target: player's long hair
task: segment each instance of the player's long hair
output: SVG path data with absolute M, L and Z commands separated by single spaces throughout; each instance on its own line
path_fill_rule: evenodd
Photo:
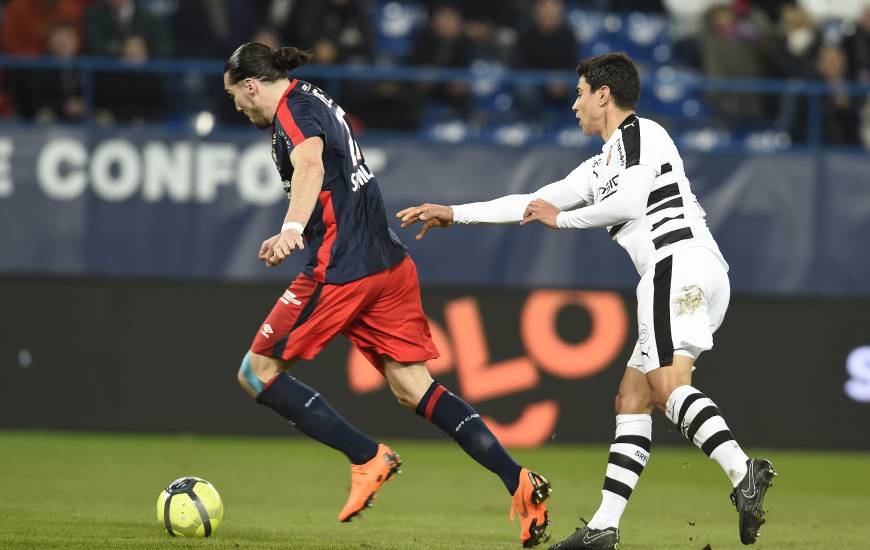
M 242 45 L 236 49 L 225 64 L 224 73 L 228 73 L 230 83 L 234 84 L 247 78 L 254 78 L 266 82 L 272 82 L 287 77 L 287 73 L 313 60 L 313 56 L 310 52 L 293 47 L 282 47 L 275 50 L 261 43 L 251 42 Z

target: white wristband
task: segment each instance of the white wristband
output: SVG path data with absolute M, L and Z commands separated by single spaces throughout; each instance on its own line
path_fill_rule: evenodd
M 301 235 L 304 230 L 304 226 L 300 223 L 290 221 L 292 222 L 287 222 L 282 225 L 281 230 L 282 233 L 288 230 L 292 229 L 297 231 Z

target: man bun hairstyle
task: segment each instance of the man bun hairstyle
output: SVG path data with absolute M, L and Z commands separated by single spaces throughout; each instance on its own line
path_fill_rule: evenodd
M 610 53 L 583 59 L 577 67 L 578 77 L 584 77 L 593 92 L 604 86 L 608 86 L 616 106 L 625 110 L 634 110 L 639 100 L 640 94 L 640 79 L 637 67 L 633 61 L 627 54 L 621 52 L 617 53 Z
M 229 58 L 224 67 L 224 73 L 228 73 L 230 83 L 234 84 L 247 78 L 253 78 L 266 82 L 273 82 L 287 77 L 287 73 L 313 60 L 313 56 L 310 52 L 293 47 L 282 47 L 274 50 L 263 44 L 255 42 L 249 42 L 238 47 Z

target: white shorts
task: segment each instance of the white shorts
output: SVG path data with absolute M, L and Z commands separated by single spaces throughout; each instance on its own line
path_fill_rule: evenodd
M 721 324 L 730 301 L 730 286 L 726 269 L 716 252 L 702 247 L 693 247 L 677 251 L 659 261 L 643 275 L 637 289 L 638 339 L 628 365 L 645 374 L 659 367 L 672 364 L 674 355 L 683 355 L 696 359 L 700 353 L 713 347 L 713 334 Z

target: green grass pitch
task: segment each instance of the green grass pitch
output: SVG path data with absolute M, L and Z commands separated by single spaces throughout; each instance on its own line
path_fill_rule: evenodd
M 349 485 L 349 468 L 341 454 L 304 439 L 13 432 L 0 432 L 0 549 L 350 549 L 518 549 L 518 523 L 508 523 L 509 498 L 498 480 L 464 455 L 452 442 L 390 442 L 404 459 L 403 474 L 384 486 L 373 508 L 349 525 L 335 521 Z M 870 548 L 870 454 L 779 451 L 755 452 L 772 458 L 780 474 L 767 497 L 768 522 L 755 549 Z M 730 485 L 717 466 L 691 447 L 653 447 L 651 459 L 622 521 L 623 549 L 740 549 L 735 513 L 728 499 Z M 580 513 L 589 519 L 597 506 L 607 447 L 552 445 L 536 450 L 514 452 L 516 459 L 548 476 L 554 487 L 551 507 L 554 541 L 572 532 Z M 175 539 L 168 536 L 155 518 L 157 493 L 169 482 L 183 475 L 197 475 L 214 483 L 224 497 L 225 519 L 212 539 Z

